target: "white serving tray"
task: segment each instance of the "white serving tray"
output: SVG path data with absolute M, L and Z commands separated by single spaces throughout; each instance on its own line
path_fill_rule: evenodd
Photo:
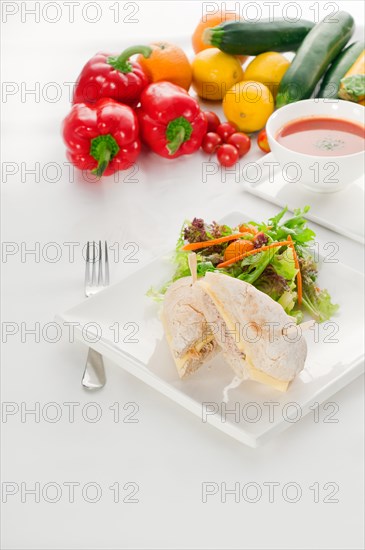
M 167 258 L 157 258 L 125 280 L 108 288 L 57 317 L 58 322 L 76 322 L 75 334 L 76 338 L 103 354 L 124 369 L 201 418 L 202 425 L 209 423 L 243 443 L 255 448 L 277 433 L 292 425 L 290 417 L 302 417 L 318 404 L 332 395 L 363 372 L 363 341 L 364 275 L 341 263 L 321 263 L 319 285 L 328 288 L 335 302 L 340 303 L 340 311 L 330 322 L 320 325 L 317 337 L 311 330 L 307 335 L 308 355 L 305 368 L 284 394 L 273 389 L 255 382 L 244 382 L 239 387 L 226 391 L 233 378 L 233 373 L 219 355 L 210 364 L 206 365 L 185 381 L 179 379 L 159 318 L 159 306 L 145 295 L 151 285 L 158 287 L 169 278 L 173 269 Z M 233 226 L 248 219 L 249 215 L 232 213 L 222 221 Z M 225 410 L 238 412 L 239 419 L 233 414 L 224 414 Z M 269 402 L 274 402 L 274 411 L 271 417 Z M 261 412 L 261 417 L 253 423 L 252 419 Z M 204 416 L 207 409 L 216 413 Z M 93 323 L 86 332 L 86 323 Z
M 335 193 L 316 193 L 298 184 L 285 181 L 279 167 L 274 165 L 276 159 L 271 152 L 258 160 L 259 169 L 253 171 L 251 176 L 247 171 L 248 177 L 244 183 L 244 189 L 252 194 L 281 207 L 288 206 L 289 210 L 310 205 L 310 211 L 306 214 L 306 218 L 331 230 L 361 243 L 365 243 L 364 232 L 364 206 L 365 202 L 364 189 L 364 176 L 343 190 Z

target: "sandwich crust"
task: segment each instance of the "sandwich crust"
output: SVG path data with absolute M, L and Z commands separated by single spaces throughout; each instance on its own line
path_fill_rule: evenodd
M 248 283 L 216 272 L 209 272 L 197 284 L 207 296 L 202 299 L 202 309 L 209 323 L 216 323 L 212 331 L 225 356 L 237 375 L 243 378 L 260 379 L 256 372 L 264 374 L 267 380 L 273 379 L 278 381 L 289 382 L 303 369 L 307 353 L 307 347 L 306 342 L 299 329 L 295 335 L 290 337 L 286 335 L 285 330 L 295 325 L 293 318 L 286 314 L 282 306 Z

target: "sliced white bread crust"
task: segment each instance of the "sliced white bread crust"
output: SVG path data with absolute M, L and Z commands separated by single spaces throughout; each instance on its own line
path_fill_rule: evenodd
M 289 382 L 303 369 L 307 353 L 307 346 L 304 337 L 298 332 L 295 336 L 290 338 L 285 335 L 285 329 L 296 324 L 292 318 L 286 314 L 281 305 L 251 285 L 240 280 L 215 272 L 208 272 L 204 279 L 199 280 L 197 284 L 206 294 L 210 298 L 202 301 L 202 306 L 207 320 L 214 323 L 214 315 L 218 326 L 213 329 L 215 337 L 237 376 L 254 379 L 275 386 L 275 381 L 282 382 L 277 384 L 279 390 L 285 391 Z M 214 307 L 218 313 L 214 313 Z

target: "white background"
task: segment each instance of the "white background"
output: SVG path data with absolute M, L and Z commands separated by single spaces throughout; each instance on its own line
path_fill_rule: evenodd
M 2 546 L 7 549 L 227 548 L 268 549 L 362 549 L 363 479 L 363 397 L 361 377 L 330 399 L 338 405 L 337 423 L 325 423 L 323 406 L 319 408 L 320 422 L 310 415 L 262 448 L 249 449 L 227 437 L 108 362 L 106 387 L 100 393 L 86 394 L 80 384 L 87 348 L 63 341 L 53 344 L 28 334 L 22 343 L 20 323 L 32 328 L 37 321 L 42 329 L 58 313 L 83 300 L 81 246 L 89 239 L 107 239 L 111 243 L 137 242 L 139 264 L 111 263 L 112 280 L 116 282 L 161 252 L 173 246 L 181 220 L 194 215 L 217 219 L 238 208 L 254 218 L 264 219 L 276 211 L 271 205 L 246 194 L 231 174 L 225 182 L 221 171 L 202 182 L 203 154 L 171 163 L 147 153 L 141 157 L 135 183 L 122 175 L 118 183 L 111 178 L 94 185 L 77 177 L 70 183 L 59 124 L 69 109 L 67 82 L 73 82 L 85 61 L 98 50 L 118 51 L 131 44 L 168 39 L 184 46 L 203 10 L 200 2 L 137 2 L 136 24 L 122 21 L 133 9 L 120 7 L 120 23 L 114 23 L 110 2 L 99 2 L 101 17 L 96 24 L 85 21 L 84 1 L 75 6 L 75 22 L 69 23 L 66 4 L 59 1 L 60 21 L 49 23 L 57 14 L 53 2 L 38 24 L 24 9 L 34 7 L 34 2 L 2 2 L 2 80 L 14 84 L 14 94 L 2 98 L 2 163 L 13 163 L 14 175 L 3 174 L 2 199 L 2 240 L 20 248 L 2 264 L 2 321 L 19 327 L 19 332 L 9 337 L 2 351 L 2 401 L 13 402 L 20 412 L 2 419 L 2 482 L 13 482 L 20 489 L 2 505 Z M 258 503 L 236 502 L 231 494 L 222 503 L 220 493 L 202 502 L 202 482 L 234 484 L 258 483 L 263 493 Z M 63 490 L 59 503 L 50 503 L 43 497 L 35 504 L 33 495 L 21 495 L 21 482 L 28 488 L 54 482 Z M 361 270 L 362 247 L 336 235 L 340 259 Z M 21 408 L 34 408 L 36 401 L 42 406 L 55 401 L 63 414 L 59 422 L 50 422 L 45 408 L 38 423 L 31 414 L 22 421 Z M 284 501 L 281 488 L 291 481 L 301 485 L 302 495 L 297 504 Z M 91 423 L 81 415 L 82 406 L 92 401 L 98 404 L 103 415 L 99 422 Z M 99 502 L 89 503 L 81 496 L 84 484 L 96 482 L 102 492 Z M 357 22 L 364 21 L 363 2 L 336 2 L 338 6 L 355 14 Z M 124 423 L 124 403 L 137 402 L 139 423 Z M 122 488 L 126 482 L 139 483 L 138 503 L 121 502 L 128 492 Z M 309 8 L 316 3 L 320 19 L 326 15 L 325 2 L 301 2 L 303 17 L 314 17 Z M 50 241 L 58 244 L 63 254 L 55 264 L 43 257 Z M 330 493 L 327 482 L 338 484 L 337 503 L 324 503 L 324 497 Z M 267 482 L 279 482 L 273 503 L 269 503 Z M 117 482 L 121 488 L 120 503 L 114 503 L 110 486 Z M 31 254 L 23 258 L 20 251 L 40 246 L 39 262 Z M 69 261 L 67 242 L 78 242 L 74 262 Z M 70 504 L 66 482 L 76 482 L 74 502 Z M 67 402 L 77 403 L 74 422 L 69 422 Z M 114 423 L 111 405 L 120 403 L 121 420 Z M 60 98 L 52 103 L 53 93 L 48 83 L 57 83 Z M 320 484 L 319 503 L 314 502 L 313 483 Z M 39 84 L 40 96 L 21 94 Z M 334 238 L 324 229 L 316 228 L 322 240 Z M 24 174 L 38 162 L 40 175 Z M 5 19 L 4 6 L 19 11 Z M 85 15 L 92 20 L 96 13 L 91 6 Z M 260 157 L 254 146 L 249 161 Z M 54 163 L 58 164 L 62 173 L 55 176 Z M 281 15 L 282 4 L 274 14 Z M 48 500 L 55 495 L 50 489 Z

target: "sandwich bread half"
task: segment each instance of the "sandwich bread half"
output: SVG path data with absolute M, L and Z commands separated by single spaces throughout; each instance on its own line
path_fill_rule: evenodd
M 183 378 L 191 374 L 208 361 L 219 351 L 218 341 L 207 330 L 207 323 L 202 309 L 202 292 L 198 284 L 193 284 L 192 277 L 184 277 L 174 282 L 168 289 L 165 296 L 161 316 L 167 340 L 175 362 L 179 376 Z
M 298 328 L 293 337 L 286 335 L 286 329 L 296 326 L 293 318 L 287 315 L 281 305 L 251 285 L 235 278 L 215 272 L 207 272 L 204 278 L 200 279 L 196 284 L 203 292 L 199 297 L 201 301 L 200 311 L 203 312 L 209 327 L 205 332 L 211 334 L 220 346 L 226 359 L 238 377 L 242 379 L 251 379 L 271 386 L 285 392 L 291 380 L 303 369 L 307 353 L 307 347 L 305 339 Z

